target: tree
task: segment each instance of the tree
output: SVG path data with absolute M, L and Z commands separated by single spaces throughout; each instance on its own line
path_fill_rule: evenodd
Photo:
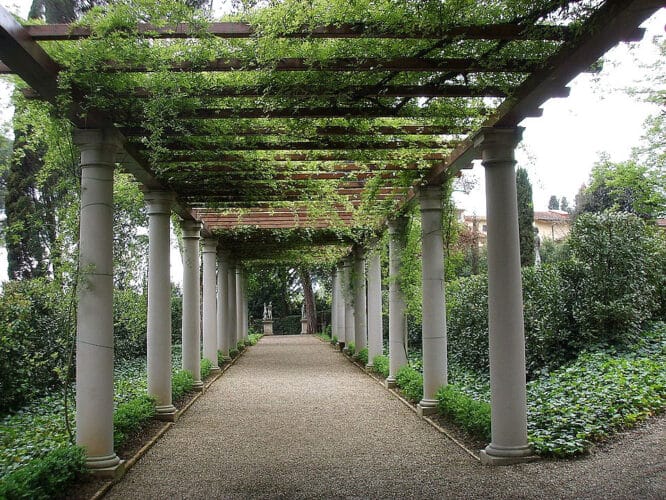
M 577 214 L 588 212 L 599 213 L 607 210 L 627 212 L 632 213 L 644 219 L 654 219 L 666 214 L 666 193 L 663 186 L 663 173 L 638 164 L 633 160 L 615 163 L 606 156 L 602 156 L 599 162 L 595 164 L 590 175 L 589 187 L 582 187 L 577 197 L 576 210 Z
M 522 168 L 517 168 L 516 173 L 517 196 L 519 227 L 521 266 L 530 266 L 534 264 L 535 256 L 535 238 L 533 226 L 534 216 L 532 193 L 532 187 L 526 170 Z
M 564 211 L 568 213 L 571 213 L 571 208 L 569 205 L 568 199 L 564 196 L 561 198 L 560 205 L 560 210 Z
M 560 203 L 557 197 L 558 196 L 552 195 L 550 198 L 548 205 L 548 209 L 551 210 L 559 210 L 560 208 Z M 562 199 L 566 200 L 566 197 Z

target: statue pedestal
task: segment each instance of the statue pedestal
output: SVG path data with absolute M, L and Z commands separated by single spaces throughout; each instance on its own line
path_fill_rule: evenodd
M 301 334 L 307 334 L 308 332 L 308 320 L 304 318 L 302 319 L 301 320 Z
M 270 320 L 263 320 L 263 334 L 266 335 L 273 335 L 273 321 L 272 319 Z

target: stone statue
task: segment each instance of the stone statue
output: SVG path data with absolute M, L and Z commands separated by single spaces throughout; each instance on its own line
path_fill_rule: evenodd
M 302 306 L 302 319 L 304 319 L 306 318 L 306 314 L 305 303 L 303 303 Z
M 268 318 L 268 313 L 266 303 L 264 303 L 263 306 L 263 320 L 267 320 Z
M 272 320 L 272 301 L 270 301 L 268 305 L 267 314 L 267 319 Z

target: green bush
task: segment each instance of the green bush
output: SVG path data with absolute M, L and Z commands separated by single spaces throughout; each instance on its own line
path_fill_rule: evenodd
M 280 335 L 296 335 L 300 334 L 301 328 L 301 315 L 299 314 L 297 315 L 292 315 L 278 318 L 274 318 L 273 329 L 274 333 Z
M 53 450 L 43 458 L 32 461 L 23 467 L 7 475 L 0 480 L 0 499 L 48 499 L 62 496 L 68 486 L 81 478 L 86 472 L 84 450 L 78 447 L 66 447 Z
M 28 280 L 4 283 L 0 302 L 0 387 L 0 413 L 16 408 L 38 395 L 59 386 L 68 355 L 70 342 L 74 332 L 69 331 L 69 324 L 67 292 L 62 290 L 58 284 L 44 279 Z
M 331 337 L 325 333 L 320 333 L 316 334 L 316 336 L 324 341 L 329 342 L 331 342 Z
M 355 343 L 353 342 L 348 342 L 345 347 L 345 348 L 348 352 L 349 355 L 352 356 L 355 354 Z
M 235 348 L 231 348 L 229 351 L 229 357 L 232 359 L 236 358 L 238 356 L 239 352 L 239 350 Z
M 210 374 L 213 367 L 213 366 L 212 362 L 208 359 L 203 357 L 200 363 L 200 372 L 201 380 L 203 380 L 207 378 Z
M 487 402 L 477 401 L 473 399 L 454 385 L 448 385 L 440 388 L 437 394 L 438 404 L 439 411 L 472 435 L 482 440 L 490 442 L 491 438 L 491 407 Z
M 182 398 L 187 392 L 191 391 L 193 386 L 194 380 L 192 375 L 189 371 L 183 370 L 179 370 L 173 373 L 172 380 L 172 399 L 176 401 Z
M 182 340 L 182 292 L 177 285 L 172 284 L 171 289 L 171 306 L 172 338 L 172 344 L 180 344 Z
M 333 336 L 331 339 L 331 343 L 335 345 L 336 344 L 338 343 L 338 339 L 337 336 Z
M 355 358 L 365 366 L 368 362 L 368 348 L 364 348 L 359 351 L 359 352 L 355 354 Z
M 114 433 L 114 448 L 116 449 L 120 447 L 127 436 L 138 431 L 143 428 L 148 421 L 155 415 L 155 400 L 147 395 L 143 396 L 118 405 L 113 417 Z
M 263 334 L 261 333 L 252 333 L 254 334 L 249 334 L 249 337 L 250 345 L 256 345 L 261 338 L 263 337 Z
M 146 354 L 147 312 L 147 296 L 130 289 L 114 290 L 113 302 L 114 322 L 114 356 L 118 359 L 132 359 Z
M 373 371 L 379 374 L 384 378 L 388 377 L 389 373 L 389 360 L 387 356 L 381 355 L 377 355 L 373 360 Z
M 635 340 L 646 322 L 658 308 L 657 293 L 658 272 L 664 266 L 658 259 L 664 257 L 657 252 L 659 242 L 645 222 L 636 216 L 628 213 L 605 212 L 601 214 L 583 213 L 574 222 L 569 239 L 572 259 L 562 268 L 567 282 L 569 310 L 577 330 L 576 347 L 581 348 L 594 343 L 618 344 Z
M 218 365 L 221 369 L 229 360 L 229 357 L 224 355 L 221 351 L 217 351 Z
M 415 403 L 419 402 L 421 400 L 423 393 L 423 378 L 421 373 L 409 366 L 403 366 L 396 374 L 396 384 L 401 390 L 405 396 L 410 402 Z

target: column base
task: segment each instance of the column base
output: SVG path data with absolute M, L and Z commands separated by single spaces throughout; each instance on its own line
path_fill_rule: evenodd
M 533 462 L 540 458 L 534 454 L 530 445 L 526 445 L 518 447 L 495 447 L 492 443 L 480 452 L 480 460 L 482 464 L 492 466 L 511 465 L 515 464 Z
M 88 457 L 86 460 L 86 466 L 89 470 L 89 473 L 95 477 L 107 479 L 117 480 L 123 477 L 125 472 L 125 462 L 119 459 L 119 458 L 115 453 L 112 455 L 101 457 Z
M 193 391 L 197 391 L 197 392 L 205 390 L 204 389 L 204 385 L 202 381 L 195 381 L 193 384 L 192 389 Z
M 161 421 L 174 422 L 178 419 L 179 413 L 175 406 L 171 405 L 161 406 L 156 407 L 156 411 L 155 418 Z
M 365 370 L 371 372 L 373 371 L 374 365 L 371 363 L 367 363 L 365 367 Z
M 387 389 L 393 389 L 397 388 L 397 383 L 395 378 L 391 376 L 390 376 L 385 379 L 385 380 L 384 384 Z
M 417 404 L 417 414 L 421 417 L 433 415 L 439 412 L 437 406 L 438 402 L 437 400 L 423 399 Z
M 211 367 L 210 374 L 214 374 L 212 375 L 219 373 L 221 370 L 221 368 L 217 366 Z

